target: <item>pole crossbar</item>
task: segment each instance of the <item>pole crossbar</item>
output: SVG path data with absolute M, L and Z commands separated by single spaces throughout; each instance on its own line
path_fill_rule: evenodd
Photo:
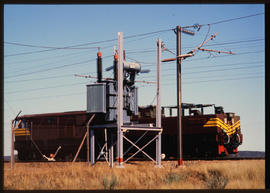
M 231 51 L 228 52 L 224 51 L 215 50 L 211 49 L 199 48 L 199 50 L 204 51 L 213 52 L 222 53 L 235 55 L 235 53 Z

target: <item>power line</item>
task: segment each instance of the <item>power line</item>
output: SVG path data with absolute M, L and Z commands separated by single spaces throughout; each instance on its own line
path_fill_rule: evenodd
M 41 97 L 24 98 L 21 99 L 20 97 L 20 101 L 23 101 L 32 100 L 30 101 L 35 100 L 46 99 L 50 98 L 63 97 L 67 97 L 72 96 L 85 94 L 86 92 L 79 92 L 67 94 L 56 95 L 52 95 Z M 9 100 L 12 101 L 19 101 L 17 100 Z
M 74 73 L 70 74 L 60 75 L 44 77 L 39 78 L 27 79 L 14 80 L 10 81 L 5 81 L 5 83 L 15 83 L 17 84 L 25 82 L 41 80 L 52 79 L 56 79 L 66 77 L 74 77 Z M 216 65 L 198 66 L 190 67 L 186 67 L 183 69 L 193 69 L 206 68 L 219 67 L 232 66 L 246 64 L 263 63 L 263 61 L 251 61 L 249 62 L 231 63 L 232 64 Z M 175 69 L 173 68 L 167 68 L 163 70 L 162 71 L 162 72 L 166 71 L 170 71 Z M 135 61 L 136 62 L 140 63 L 140 62 L 129 57 L 126 58 L 128 58 Z M 96 72 L 88 72 L 84 74 L 89 74 L 94 73 Z M 154 69 L 150 71 L 154 71 L 157 69 Z M 148 78 L 150 77 L 146 77 L 144 78 Z M 80 72 L 79 74 L 81 74 Z
M 105 43 L 115 41 L 118 39 L 116 38 L 112 39 L 111 39 L 100 41 L 92 42 L 81 44 L 74 45 L 70 46 L 60 47 L 39 46 L 32 45 L 19 43 L 11 42 L 4 42 L 6 43 L 16 45 L 32 47 L 37 47 L 48 48 L 50 49 L 38 51 L 32 52 L 28 52 L 13 54 L 3 56 L 6 57 L 22 55 L 37 53 L 45 52 L 50 51 L 61 49 L 76 49 L 76 47 L 79 47 L 89 45 Z M 240 17 L 223 20 L 207 24 L 197 25 L 196 26 L 205 26 L 208 25 L 210 28 L 210 25 L 214 25 L 218 24 L 232 21 L 236 20 L 243 19 L 260 15 L 265 14 L 263 13 L 256 13 L 258 14 L 254 14 Z M 154 34 L 169 31 L 174 30 L 174 28 L 170 28 L 172 29 L 168 29 L 151 32 L 127 36 L 123 39 L 127 39 L 142 36 Z M 191 26 L 186 26 L 182 28 L 195 27 L 195 26 L 195 25 Z M 87 49 L 92 49 L 97 47 L 92 47 L 94 48 L 89 48 Z M 79 48 L 77 49 L 81 49 L 83 48 Z M 84 47 L 83 49 L 85 49 Z
M 254 66 L 246 66 L 242 67 L 230 68 L 219 69 L 211 70 L 199 71 L 184 73 L 182 74 L 188 74 L 205 73 L 210 72 L 225 71 L 231 70 L 246 69 L 255 68 L 259 67 L 263 67 L 265 65 L 256 65 Z M 171 74 L 166 74 L 169 75 L 173 75 Z
M 55 86 L 45 87 L 36 88 L 21 90 L 12 91 L 8 92 L 8 91 L 4 93 L 7 94 L 13 94 L 23 92 L 30 92 L 40 90 L 44 90 L 54 88 L 59 88 L 63 87 L 72 86 L 84 84 L 90 83 L 88 82 L 84 82 L 82 83 L 78 83 L 68 84 L 64 84 Z
M 261 39 L 257 39 L 245 40 L 235 41 L 231 42 L 219 43 L 206 45 L 205 47 L 221 45 L 236 44 L 250 42 L 261 41 L 266 39 L 263 38 L 259 38 Z
M 68 64 L 60 66 L 50 68 L 38 70 L 30 72 L 23 73 L 19 74 L 12 75 L 10 76 L 6 76 L 5 79 L 12 78 L 20 76 L 22 76 L 34 74 L 47 71 L 54 70 L 62 68 L 71 66 L 76 65 L 87 63 L 95 60 L 93 59 L 91 60 L 87 60 L 74 63 L 70 64 Z
M 61 47 L 45 46 L 38 45 L 26 44 L 14 42 L 4 42 L 4 44 L 14 45 L 19 46 L 28 47 L 39 48 L 54 49 L 96 49 L 99 47 L 78 47 L 80 48 L 74 47 Z
M 111 39 L 100 41 L 92 42 L 81 44 L 69 46 L 61 47 L 52 47 L 49 49 L 37 51 L 27 52 L 13 54 L 5 55 L 4 57 L 16 56 L 20 55 L 24 55 L 38 53 L 51 51 L 65 49 L 72 49 L 76 47 L 84 46 L 89 45 L 98 44 L 110 42 L 117 41 L 117 38 L 113 38 L 115 39 Z M 162 30 L 151 32 L 139 34 L 132 35 L 124 37 L 124 39 L 128 39 L 143 36 L 155 34 L 172 30 L 173 29 L 165 29 L 167 30 Z M 18 43 L 12 43 L 14 44 L 20 45 L 31 46 L 35 47 L 35 45 L 24 44 Z M 49 46 L 38 46 L 44 48 Z M 96 48 L 98 47 L 94 47 L 92 48 Z M 13 42 L 9 42 L 11 43 Z
M 23 63 L 27 63 L 35 61 L 47 60 L 49 59 L 68 56 L 78 55 L 76 54 L 80 55 L 78 54 L 88 53 L 88 51 L 81 51 L 79 52 L 71 53 L 60 55 L 52 56 L 50 57 L 46 56 L 48 57 L 37 58 L 29 60 L 18 61 L 12 62 L 5 62 L 5 66 L 7 64 L 14 64 Z
M 253 40 L 248 40 L 238 41 L 223 43 L 208 45 L 209 46 L 221 45 L 230 44 L 235 44 L 239 43 L 252 42 L 264 40 L 265 39 L 251 39 Z M 156 52 L 156 50 L 142 50 L 140 51 L 128 52 L 128 54 L 137 53 L 153 52 Z M 156 64 L 153 62 L 154 63 L 141 62 L 139 63 L 143 64 Z M 43 64 L 40 66 L 47 66 L 48 64 Z M 49 64 L 53 64 L 54 63 L 49 63 Z M 239 55 L 238 53 L 237 55 Z M 145 65 L 147 66 L 149 66 L 147 65 Z M 149 65 L 150 66 L 152 65 Z
M 225 57 L 236 57 L 240 55 L 253 54 L 257 53 L 261 53 L 265 51 L 264 50 L 260 50 L 258 51 L 253 51 L 249 52 L 237 53 L 234 55 L 230 55 L 216 56 L 214 56 L 218 58 Z M 200 57 L 202 58 L 189 59 L 191 60 L 187 59 L 185 62 L 185 63 L 188 62 L 196 61 L 198 60 L 202 60 L 209 59 L 209 57 Z
M 256 51 L 248 52 L 238 53 L 235 55 L 230 55 L 216 56 L 217 58 L 226 57 L 235 57 L 241 55 L 251 54 L 260 53 L 264 52 L 264 50 L 258 50 L 260 51 Z M 200 58 L 191 59 L 187 58 L 189 59 L 186 59 L 184 63 L 189 62 L 197 61 L 198 60 L 202 60 L 209 59 L 209 57 L 198 57 Z M 147 63 L 141 62 L 141 64 L 148 64 L 143 66 L 146 67 L 157 65 L 156 64 L 155 62 L 151 63 L 152 62 Z
M 207 24 L 203 24 L 199 26 L 214 25 L 227 22 L 233 21 L 241 19 L 243 19 L 256 16 L 265 14 L 263 13 L 256 13 L 258 14 L 253 14 L 245 16 L 234 18 L 223 20 Z
M 181 73 L 184 75 L 191 74 L 203 73 L 214 72 L 225 71 L 234 70 L 245 69 L 256 68 L 265 66 L 263 65 L 257 65 L 255 66 L 245 66 L 233 68 L 231 68 L 218 69 L 210 70 L 201 71 L 185 72 Z M 164 74 L 163 77 L 172 76 L 176 74 L 174 74 Z M 156 76 L 147 76 L 149 77 L 145 77 L 148 78 L 152 78 Z
M 15 84 L 31 81 L 43 80 L 50 79 L 56 79 L 66 77 L 74 77 L 74 73 L 70 74 L 60 75 L 51 76 L 49 76 L 38 78 L 26 79 L 22 79 L 9 81 L 5 81 L 5 83 L 17 83 Z M 89 72 L 85 73 L 85 71 L 84 74 L 89 74 L 94 73 L 96 72 Z M 102 71 L 105 72 L 107 71 Z M 82 74 L 83 74 L 83 73 L 79 73 Z
M 206 45 L 203 47 L 218 46 L 222 45 L 237 44 L 249 42 L 252 42 L 261 41 L 265 39 L 263 38 L 259 39 L 255 39 L 247 40 L 236 41 L 230 42 L 219 43 Z M 129 54 L 141 53 L 145 53 L 156 52 L 156 50 L 154 49 L 146 49 L 142 50 L 142 49 L 138 51 L 127 50 L 126 53 Z M 194 46 L 185 46 L 187 47 L 182 47 L 183 49 L 194 48 Z M 171 49 L 175 49 L 173 48 L 168 48 Z
M 199 81 L 183 82 L 183 84 L 203 83 L 208 82 L 214 82 L 212 83 L 219 81 L 227 81 L 234 80 L 251 79 L 258 78 L 262 78 L 265 76 L 249 76 L 247 77 L 241 77 L 233 78 L 219 79 L 205 80 Z M 52 95 L 41 97 L 23 98 L 22 100 L 20 97 L 20 101 L 35 100 L 45 99 L 50 98 L 61 97 L 65 97 L 77 95 L 85 94 L 85 92 L 77 92 L 75 93 L 66 94 L 56 95 Z M 167 86 L 174 85 L 173 83 L 168 83 L 170 84 L 162 84 L 163 86 Z M 156 85 L 147 85 L 149 84 L 142 86 L 139 87 L 151 87 Z M 17 100 L 10 100 L 11 102 L 14 101 L 19 101 Z
M 212 65 L 208 65 L 196 66 L 198 65 L 191 67 L 185 67 L 184 69 L 186 70 L 204 68 L 204 69 L 207 68 L 219 67 L 232 66 L 247 64 L 254 64 L 263 63 L 263 61 L 249 61 L 251 62 L 247 62 L 233 63 L 229 64 L 217 65 L 216 64 Z M 163 72 L 166 71 L 175 70 L 171 68 L 167 68 L 163 70 Z
M 40 70 L 29 72 L 24 73 L 10 76 L 5 77 L 5 79 L 12 78 L 20 76 L 22 76 L 34 74 L 47 71 L 59 69 L 72 66 L 76 65 L 83 64 L 94 61 L 97 59 L 95 58 L 96 59 L 85 60 L 87 61 L 82 61 L 74 63 L 63 65 L 62 66 L 58 66 L 50 68 Z M 113 55 L 111 55 L 109 56 L 102 57 L 104 58 L 113 57 Z
M 208 82 L 214 83 L 220 81 L 229 81 L 236 80 L 249 79 L 262 78 L 265 76 L 250 76 L 246 77 L 242 77 L 238 78 L 240 77 L 234 78 L 219 79 L 215 79 L 207 80 L 197 81 L 183 82 L 183 84 L 187 84 L 202 83 L 208 83 L 206 82 L 210 83 Z M 173 83 L 165 83 L 167 84 L 162 84 L 162 86 L 175 86 L 175 84 Z M 155 85 L 143 85 L 145 86 L 140 86 L 143 87 L 152 87 Z
M 239 73 L 233 74 L 229 73 L 231 74 L 226 74 L 226 77 L 233 77 L 231 78 L 242 76 L 251 75 L 255 76 L 253 75 L 261 75 L 264 73 L 262 72 L 252 72 L 248 73 Z M 210 75 L 204 76 L 188 77 L 183 78 L 186 80 L 187 79 L 204 79 L 208 78 L 206 79 L 213 78 L 220 78 L 220 74 L 216 74 L 214 75 L 208 76 Z M 174 79 L 176 78 L 167 77 L 169 78 L 164 78 L 164 81 L 176 80 Z
M 185 82 L 183 83 L 186 84 L 201 83 L 210 82 L 223 81 L 236 80 L 249 79 L 258 78 L 262 78 L 265 76 L 247 76 L 249 77 L 234 78 L 219 79 L 208 80 L 200 81 Z
M 57 78 L 70 77 L 74 75 L 72 74 L 66 74 L 64 75 L 60 75 L 45 77 L 41 78 L 25 79 L 16 80 L 10 81 L 5 81 L 5 83 L 18 83 L 32 81 L 40 80 L 53 79 Z
M 40 90 L 55 88 L 70 86 L 78 85 L 83 84 L 89 83 L 87 82 L 83 83 L 68 84 L 64 84 L 50 87 L 44 87 L 31 89 L 25 90 L 13 91 L 9 92 L 5 92 L 5 94 L 12 94 L 20 92 L 26 92 Z M 257 65 L 255 66 L 248 66 L 233 68 L 218 69 L 212 70 L 200 71 L 185 73 L 183 73 L 183 75 L 190 74 L 202 73 L 211 72 L 223 71 L 234 70 L 241 69 L 245 69 L 261 67 L 264 65 Z M 167 74 L 165 75 L 162 76 L 165 77 L 175 75 L 173 74 Z

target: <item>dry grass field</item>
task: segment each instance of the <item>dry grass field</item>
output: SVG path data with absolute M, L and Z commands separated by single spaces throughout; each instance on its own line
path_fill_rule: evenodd
M 265 160 L 243 160 L 227 161 L 184 161 L 184 166 L 176 167 L 176 161 L 162 161 L 163 168 L 155 168 L 153 162 L 132 162 L 124 165 L 124 168 L 110 168 L 106 162 L 98 162 L 94 167 L 90 167 L 87 163 L 79 162 L 73 163 L 48 163 L 44 162 L 40 163 L 16 163 L 13 170 L 10 169 L 10 163 L 4 163 L 4 190 L 46 190 L 51 189 L 62 190 L 73 189 L 71 190 L 94 189 L 225 189 L 265 189 Z

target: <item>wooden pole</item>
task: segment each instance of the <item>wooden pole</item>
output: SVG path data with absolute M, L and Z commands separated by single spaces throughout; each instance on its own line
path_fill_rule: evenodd
M 182 99 L 181 92 L 181 64 L 182 58 L 177 58 L 177 130 L 178 135 L 177 139 L 178 143 L 178 157 L 177 155 L 178 162 L 178 166 L 180 166 L 183 164 L 182 159 L 183 161 L 182 154 L 182 121 L 181 108 Z M 181 27 L 179 26 L 177 26 L 177 56 L 180 56 L 181 54 Z
M 75 162 L 81 149 L 87 135 L 87 132 L 86 132 L 80 145 L 74 158 L 72 162 Z

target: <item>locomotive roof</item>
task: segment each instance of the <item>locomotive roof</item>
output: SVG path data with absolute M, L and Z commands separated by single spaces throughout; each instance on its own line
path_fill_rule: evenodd
M 35 114 L 31 114 L 19 116 L 18 118 L 33 118 L 48 117 L 61 116 L 76 115 L 82 114 L 86 114 L 86 111 L 71 111 L 67 112 L 61 112 L 51 113 Z

